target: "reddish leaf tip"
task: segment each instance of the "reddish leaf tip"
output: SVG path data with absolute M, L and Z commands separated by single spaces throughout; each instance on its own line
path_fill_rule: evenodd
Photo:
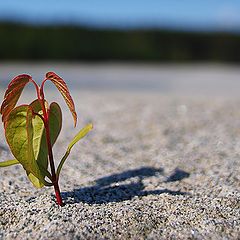
M 21 74 L 12 79 L 12 80 L 9 84 L 7 89 L 4 95 L 4 99 L 1 106 L 0 112 L 2 115 L 2 121 L 5 122 L 8 116 L 11 111 L 15 106 L 22 92 L 25 85 L 31 81 L 33 81 L 31 76 L 26 74 Z
M 52 81 L 54 85 L 58 88 L 59 91 L 62 95 L 72 114 L 74 121 L 74 126 L 76 126 L 77 122 L 77 114 L 75 110 L 75 107 L 74 102 L 71 96 L 68 88 L 67 85 L 63 79 L 55 73 L 53 72 L 47 72 L 46 75 L 46 80 L 48 80 Z

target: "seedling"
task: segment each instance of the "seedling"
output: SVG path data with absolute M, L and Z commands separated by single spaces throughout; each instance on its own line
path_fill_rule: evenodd
M 60 192 L 59 183 L 59 176 L 64 163 L 71 151 L 72 147 L 92 129 L 92 124 L 86 125 L 73 139 L 68 146 L 65 154 L 61 160 L 56 171 L 54 161 L 52 148 L 58 137 L 62 126 L 62 115 L 60 106 L 55 102 L 53 102 L 49 105 L 44 96 L 44 85 L 47 80 L 50 80 L 57 88 L 66 102 L 72 114 L 75 127 L 77 122 L 77 115 L 75 109 L 74 103 L 67 86 L 63 79 L 53 72 L 48 72 L 45 78 L 40 86 L 33 80 L 31 76 L 25 74 L 15 77 L 10 83 L 5 93 L 3 102 L 1 106 L 2 121 L 4 125 L 6 140 L 15 159 L 2 162 L 0 162 L 0 167 L 5 167 L 17 164 L 21 164 L 25 170 L 29 179 L 36 188 L 41 188 L 44 186 L 53 186 L 55 191 L 56 199 L 58 205 L 62 206 L 63 204 Z M 29 83 L 33 83 L 35 87 L 38 98 L 28 105 L 25 104 L 15 107 L 24 88 Z M 48 165 L 50 165 L 50 173 L 48 170 Z

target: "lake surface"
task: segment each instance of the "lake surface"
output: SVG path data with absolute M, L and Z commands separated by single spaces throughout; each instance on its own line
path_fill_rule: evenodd
M 153 91 L 166 94 L 203 95 L 238 95 L 240 90 L 240 67 L 236 65 L 208 64 L 135 64 L 131 63 L 127 64 L 115 63 L 87 64 L 83 63 L 55 63 L 51 62 L 37 63 L 12 63 L 6 62 L 0 64 L 0 86 L 5 87 L 12 78 L 18 74 L 27 73 L 31 75 L 39 83 L 44 77 L 45 72 L 50 71 L 54 71 L 66 80 L 69 87 L 85 90 L 101 90 L 111 91 L 115 90 L 126 91 Z

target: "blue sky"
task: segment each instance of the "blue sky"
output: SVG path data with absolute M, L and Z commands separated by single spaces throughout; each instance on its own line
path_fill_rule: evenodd
M 72 23 L 100 27 L 119 27 L 123 28 L 140 27 L 165 27 L 198 30 L 221 30 L 236 31 L 240 32 L 240 0 L 149 0 L 119 0 L 117 1 L 111 0 L 43 0 L 39 1 L 35 0 L 2 0 L 0 3 L 0 19 L 6 20 L 26 22 L 36 24 L 49 24 Z

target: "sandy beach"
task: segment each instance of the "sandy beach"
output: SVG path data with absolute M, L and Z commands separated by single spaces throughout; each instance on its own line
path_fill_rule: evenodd
M 77 129 L 73 129 L 73 122 L 64 102 L 55 90 L 49 90 L 46 94 L 50 100 L 60 101 L 64 115 L 63 129 L 54 148 L 54 156 L 57 163 L 63 155 L 69 142 L 79 129 L 89 122 L 94 123 L 94 130 L 74 148 L 62 171 L 60 178 L 60 186 L 65 207 L 56 206 L 52 188 L 35 189 L 28 180 L 22 167 L 18 165 L 0 169 L 0 239 L 145 239 L 240 239 L 240 233 L 240 110 L 240 97 L 223 95 L 218 96 L 168 93 L 162 93 L 151 91 L 100 91 L 92 89 L 82 90 L 71 88 L 79 119 Z M 2 161 L 12 158 L 4 138 L 2 125 L 0 131 L 0 156 Z M 24 95 L 27 102 L 35 94 L 29 89 Z M 3 87 L 0 92 L 3 97 Z

